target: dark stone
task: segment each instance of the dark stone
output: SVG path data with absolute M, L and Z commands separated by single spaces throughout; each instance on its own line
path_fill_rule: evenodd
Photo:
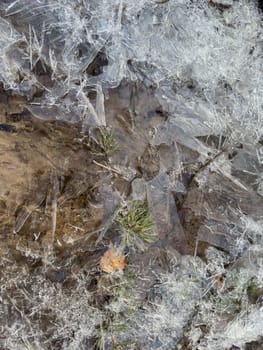
M 60 283 L 64 282 L 66 275 L 65 277 L 65 272 L 63 271 L 55 271 L 48 273 L 48 275 L 47 276 L 49 280 L 56 283 Z
M 93 76 L 97 76 L 101 74 L 103 71 L 103 67 L 108 65 L 108 60 L 106 54 L 102 51 L 100 51 L 94 59 L 93 61 L 88 67 L 86 71 L 89 75 Z
M 259 11 L 260 9 L 263 13 L 263 0 L 258 0 L 258 5 Z
M 245 350 L 262 350 L 263 348 L 263 338 L 262 336 L 259 340 L 250 342 L 245 344 Z
M 0 125 L 0 131 L 10 132 L 14 132 L 16 130 L 15 126 L 8 124 L 3 123 L 1 124 Z

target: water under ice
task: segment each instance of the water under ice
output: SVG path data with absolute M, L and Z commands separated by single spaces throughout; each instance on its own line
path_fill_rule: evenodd
M 1 155 L 0 180 L 0 302 L 0 349 L 100 349 L 183 349 L 208 350 L 262 348 L 263 315 L 262 310 L 263 287 L 262 240 L 263 205 L 262 32 L 261 2 L 252 0 L 139 0 L 135 2 L 124 0 L 2 0 L 0 4 L 0 151 Z M 124 228 L 117 219 L 120 211 L 134 202 L 145 204 L 152 222 L 134 216 L 135 222 L 127 228 L 131 231 L 141 225 L 141 241 L 152 233 L 147 229 L 154 227 L 153 241 L 145 239 L 143 251 L 124 242 Z M 110 274 L 100 270 L 100 259 L 113 243 L 127 261 L 126 267 Z

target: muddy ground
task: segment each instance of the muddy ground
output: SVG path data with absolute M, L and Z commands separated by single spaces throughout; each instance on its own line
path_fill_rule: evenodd
M 229 209 L 229 203 L 248 212 L 260 206 L 262 201 L 258 196 L 253 200 L 239 184 L 225 178 L 222 187 L 222 176 L 210 168 L 220 159 L 231 159 L 242 151 L 242 146 L 228 147 L 221 146 L 216 136 L 207 136 L 200 139 L 206 147 L 217 147 L 217 153 L 200 162 L 199 152 L 183 144 L 164 142 L 156 145 L 151 140 L 157 129 L 166 126 L 168 115 L 155 98 L 151 89 L 123 83 L 120 88 L 110 91 L 105 103 L 105 111 L 107 127 L 102 129 L 113 134 L 114 150 L 108 154 L 98 141 L 101 135 L 99 129 L 83 129 L 83 124 L 40 120 L 29 113 L 27 100 L 1 90 L 0 159 L 0 228 L 2 269 L 1 274 L 3 279 L 15 280 L 20 273 L 33 279 L 39 276 L 51 284 L 60 284 L 67 295 L 79 286 L 74 277 L 84 274 L 88 275 L 87 290 L 93 294 L 91 304 L 102 311 L 112 299 L 115 292 L 116 279 L 109 278 L 101 269 L 101 258 L 112 244 L 120 246 L 123 232 L 115 220 L 119 209 L 126 203 L 137 199 L 148 204 L 155 224 L 156 239 L 143 250 L 127 247 L 123 251 L 127 273 L 136 275 L 137 282 L 143 276 L 136 294 L 141 303 L 151 300 L 151 291 L 156 282 L 156 274 L 169 270 L 172 265 L 179 263 L 184 255 L 197 256 L 207 263 L 206 249 L 213 245 L 223 252 L 231 255 L 232 238 L 228 233 L 229 226 L 226 219 L 235 221 L 238 217 Z M 27 314 L 33 306 L 24 306 L 23 297 L 17 295 L 17 286 L 12 285 L 7 288 L 7 297 L 21 302 L 20 309 Z M 54 316 L 42 319 L 42 309 L 38 329 L 47 329 L 43 341 L 50 338 L 54 331 L 47 325 L 55 320 Z M 192 348 L 186 335 L 182 335 L 180 343 L 186 349 Z M 62 335 L 60 340 L 51 341 L 47 349 L 61 345 L 65 340 Z M 99 336 L 90 337 L 87 347 L 94 348 Z M 212 235 L 207 230 L 207 226 L 216 228 L 217 235 Z M 206 186 L 199 186 L 204 175 L 207 180 Z M 90 96 L 94 107 L 96 103 L 96 94 Z M 10 308 L 10 320 L 17 307 L 17 303 L 15 309 Z M 253 211 L 253 215 L 261 215 L 259 209 Z M 115 339 L 108 348 L 114 347 Z M 185 325 L 186 333 L 189 326 Z

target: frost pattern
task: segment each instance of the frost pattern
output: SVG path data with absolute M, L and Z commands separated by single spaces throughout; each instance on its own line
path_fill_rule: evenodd
M 81 123 L 83 135 L 110 123 L 106 108 L 111 91 L 127 82 L 153 91 L 153 95 L 167 115 L 164 123 L 150 130 L 137 127 L 138 134 L 154 148 L 168 147 L 157 174 L 138 185 L 136 199 L 147 198 L 158 228 L 162 234 L 160 243 L 156 245 L 156 254 L 142 265 L 131 266 L 133 277 L 123 274 L 100 278 L 81 259 L 81 268 L 70 277 L 68 289 L 60 284 L 60 263 L 65 271 L 75 258 L 58 261 L 46 252 L 34 255 L 29 248 L 16 246 L 21 255 L 22 274 L 9 255 L 2 257 L 1 265 L 8 273 L 1 273 L 1 328 L 0 347 L 8 349 L 109 349 L 116 336 L 126 349 L 156 349 L 169 350 L 187 338 L 192 349 L 220 349 L 235 346 L 243 347 L 246 342 L 255 341 L 263 336 L 262 293 L 263 278 L 262 263 L 263 124 L 262 113 L 263 90 L 262 39 L 262 16 L 255 1 L 170 0 L 165 2 L 152 0 L 37 0 L 2 0 L 0 6 L 0 80 L 4 88 L 12 93 L 26 97 L 29 103 L 27 108 L 35 117 L 48 121 L 58 120 L 74 124 Z M 210 246 L 205 251 L 206 264 L 194 254 L 181 256 L 170 247 L 162 250 L 163 239 L 168 237 L 169 242 L 188 240 L 183 231 L 193 224 L 198 225 L 195 254 L 201 241 Z M 122 197 L 116 194 L 114 202 L 112 192 L 107 186 L 107 191 L 101 191 L 100 206 L 109 207 L 114 204 L 99 230 L 97 244 L 117 229 L 112 218 Z M 105 169 L 123 175 L 123 169 L 129 172 L 128 181 L 134 181 L 136 172 L 131 161 L 123 157 L 123 164 L 112 163 Z M 187 191 L 182 178 L 189 161 L 187 151 L 200 167 Z M 140 106 L 135 104 L 129 131 L 133 134 L 140 117 Z M 141 145 L 133 135 L 127 141 L 131 159 Z M 182 226 L 176 208 L 180 206 L 193 216 Z M 185 200 L 175 206 L 174 198 L 179 193 Z M 209 136 L 217 137 L 218 145 L 208 142 Z M 89 92 L 96 92 L 96 104 L 92 103 Z M 95 293 L 93 288 L 100 284 L 102 296 Z M 42 71 L 49 77 L 45 80 L 41 79 L 37 71 Z M 108 301 L 106 291 L 108 287 L 112 294 Z M 195 217 L 202 217 L 202 222 L 196 224 Z M 33 273 L 32 263 L 39 263 Z M 94 62 L 99 66 L 99 70 L 93 69 Z M 169 153 L 177 155 L 169 158 Z M 89 253 L 96 251 L 94 246 Z

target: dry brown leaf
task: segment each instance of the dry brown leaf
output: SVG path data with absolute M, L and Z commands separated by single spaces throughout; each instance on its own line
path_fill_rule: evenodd
M 218 274 L 220 275 L 216 276 L 215 280 L 215 284 L 217 288 L 217 289 L 221 289 L 223 284 L 222 278 L 222 274 Z
M 126 264 L 126 259 L 120 251 L 116 247 L 111 244 L 110 244 L 109 248 L 102 256 L 100 262 L 100 267 L 104 272 L 111 273 L 118 270 L 123 270 Z

